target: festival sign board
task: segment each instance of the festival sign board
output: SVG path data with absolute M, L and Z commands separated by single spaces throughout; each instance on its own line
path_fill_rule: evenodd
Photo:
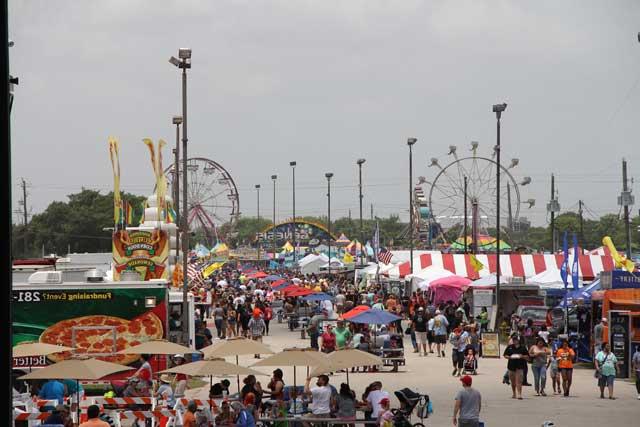
M 96 357 L 109 362 L 128 364 L 139 361 L 138 355 L 118 355 L 117 351 L 151 340 L 162 339 L 166 337 L 168 291 L 164 284 L 122 282 L 122 284 L 87 284 L 67 285 L 63 284 L 45 285 L 21 284 L 13 288 L 12 345 L 36 342 L 72 347 L 73 351 L 35 357 L 13 358 L 14 367 L 29 367 L 42 366 L 78 355 Z
M 119 281 L 123 271 L 133 271 L 138 273 L 141 280 L 146 281 L 154 279 L 166 279 L 168 275 L 168 267 L 169 241 L 167 232 L 159 229 L 131 229 L 124 230 L 118 230 L 113 233 L 112 242 L 112 250 L 114 266 L 113 281 Z
M 255 235 L 254 241 L 259 245 L 269 247 L 273 244 L 273 239 L 275 234 L 275 243 L 277 247 L 282 247 L 288 242 L 295 242 L 301 246 L 317 246 L 318 244 L 336 240 L 335 236 L 329 233 L 325 226 L 315 222 L 298 220 L 291 220 L 268 227 Z M 294 237 L 294 229 L 295 231 L 295 240 Z
M 487 358 L 500 358 L 499 334 L 494 332 L 484 332 L 481 334 L 482 346 L 482 357 Z

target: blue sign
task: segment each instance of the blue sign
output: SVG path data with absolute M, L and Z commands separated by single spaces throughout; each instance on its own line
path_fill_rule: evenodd
M 611 273 L 611 289 L 619 289 L 636 288 L 640 289 L 640 274 L 635 274 L 622 270 L 613 270 Z

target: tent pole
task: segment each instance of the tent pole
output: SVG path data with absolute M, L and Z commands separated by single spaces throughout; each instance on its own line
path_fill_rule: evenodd
M 237 382 L 238 392 L 240 395 L 240 384 L 239 373 L 237 376 Z M 239 358 L 237 354 L 236 357 L 236 365 L 239 366 Z

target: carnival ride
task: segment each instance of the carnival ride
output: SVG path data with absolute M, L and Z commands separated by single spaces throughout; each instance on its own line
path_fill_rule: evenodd
M 229 225 L 225 229 L 231 232 L 234 228 L 240 215 L 239 206 L 239 194 L 235 183 L 231 175 L 225 168 L 215 161 L 205 158 L 197 157 L 187 159 L 188 205 L 188 213 L 187 218 L 190 230 L 195 232 L 201 231 L 208 242 L 212 245 L 223 239 L 219 232 L 221 225 Z M 176 172 L 175 163 L 164 170 L 173 195 L 175 195 L 174 177 Z M 182 164 L 177 171 L 180 175 L 179 182 L 182 186 Z M 181 199 L 183 191 L 181 187 L 179 197 Z
M 520 207 L 522 203 L 527 204 L 531 207 L 536 202 L 532 199 L 521 202 L 521 187 L 528 185 L 532 180 L 527 175 L 520 180 L 515 179 L 513 172 L 519 164 L 519 159 L 513 158 L 506 165 L 500 164 L 501 177 L 500 212 L 496 210 L 496 170 L 498 165 L 495 159 L 495 147 L 491 156 L 483 156 L 478 152 L 479 144 L 473 141 L 470 148 L 470 155 L 458 156 L 458 148 L 454 145 L 449 146 L 448 156 L 452 157 L 444 165 L 439 158 L 432 158 L 428 167 L 435 169 L 436 173 L 432 180 L 420 177 L 414 191 L 414 234 L 424 246 L 433 247 L 440 243 L 448 243 L 447 235 L 455 234 L 453 241 L 465 235 L 470 236 L 469 249 L 474 248 L 478 241 L 478 235 L 489 235 L 489 229 L 495 229 L 496 219 L 499 214 L 505 232 L 518 230 L 520 223 Z M 423 184 L 427 189 L 427 193 L 423 189 Z

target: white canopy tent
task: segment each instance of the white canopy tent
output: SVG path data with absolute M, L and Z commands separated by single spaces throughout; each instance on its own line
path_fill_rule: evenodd
M 326 255 L 322 254 L 318 255 L 313 254 L 309 254 L 299 261 L 298 262 L 299 269 L 302 274 L 314 274 L 319 273 L 322 265 L 328 263 L 329 259 Z
M 432 266 L 424 269 L 412 275 L 407 276 L 405 280 L 410 280 L 412 288 L 412 291 L 421 290 L 425 290 L 433 280 L 435 280 L 446 277 L 453 276 L 453 273 L 445 269 L 436 266 Z

